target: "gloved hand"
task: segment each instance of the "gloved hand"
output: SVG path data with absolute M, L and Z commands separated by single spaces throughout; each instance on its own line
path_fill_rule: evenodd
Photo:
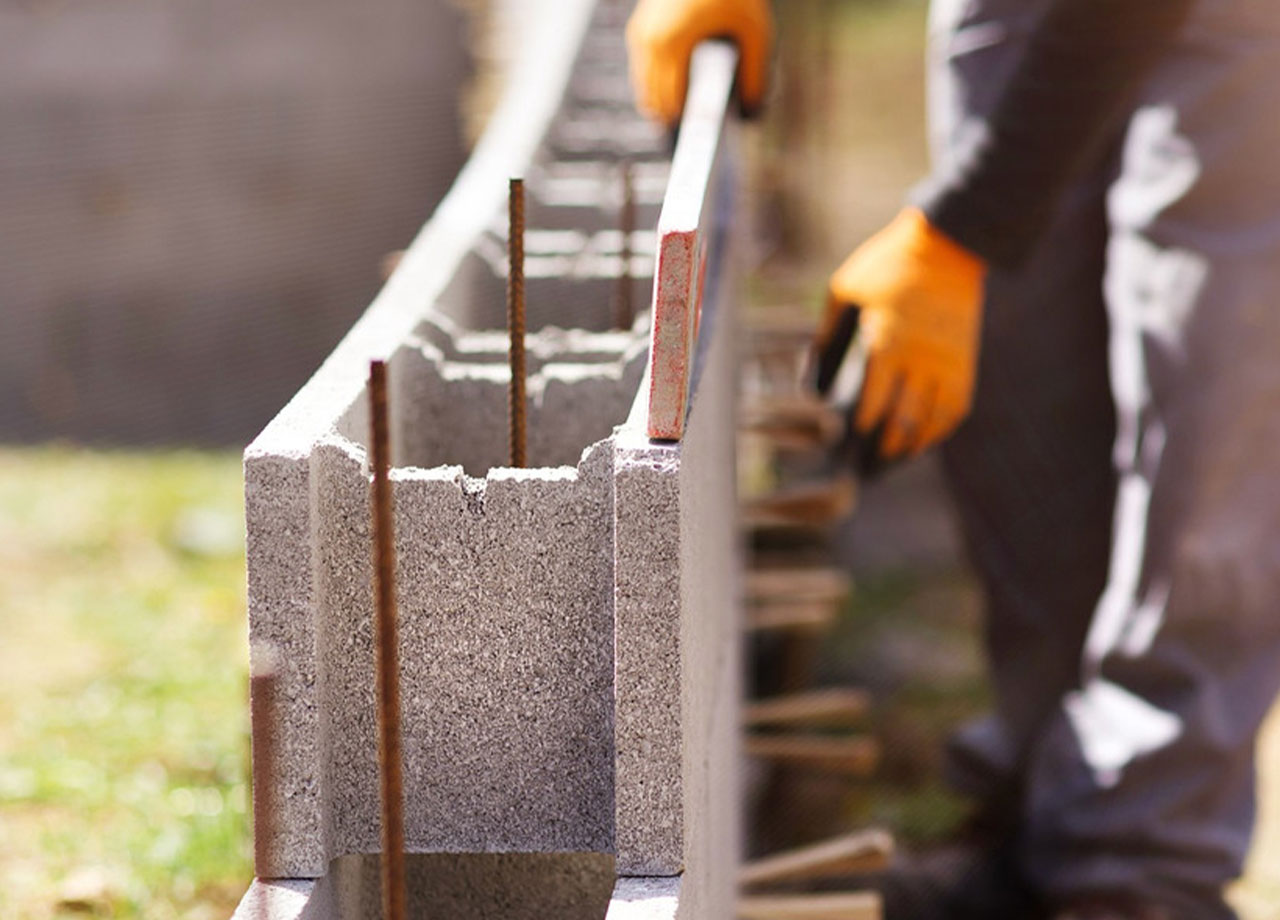
M 918 209 L 908 208 L 851 254 L 830 278 L 826 311 L 817 336 L 817 348 L 830 341 L 843 313 L 859 307 L 859 338 L 867 352 L 867 365 L 854 419 L 856 430 L 867 435 L 883 423 L 880 452 L 885 459 L 907 452 L 916 453 L 948 436 L 969 412 L 975 381 L 986 265 L 984 261 L 937 230 Z
M 746 111 L 758 109 L 762 103 L 767 83 L 769 60 L 773 38 L 773 22 L 768 0 L 640 0 L 630 18 L 626 31 L 632 83 L 640 109 L 662 122 L 673 124 L 681 115 L 686 95 L 690 60 L 694 47 L 703 40 L 724 37 L 733 40 L 739 48 L 738 91 L 741 104 Z

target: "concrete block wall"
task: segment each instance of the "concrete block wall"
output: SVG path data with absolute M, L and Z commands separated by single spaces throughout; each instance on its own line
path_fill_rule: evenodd
M 270 724 L 276 757 L 255 763 L 255 788 L 271 787 L 272 812 L 255 817 L 271 834 L 259 858 L 256 881 L 237 915 L 322 919 L 378 916 L 367 891 L 379 840 L 373 665 L 365 378 L 370 357 L 391 359 L 407 842 L 419 897 L 454 889 L 471 891 L 463 916 L 511 916 L 512 874 L 530 858 L 554 858 L 570 907 L 548 906 L 530 916 L 730 917 L 736 856 L 737 650 L 731 237 L 725 230 L 732 185 L 725 118 L 734 63 L 731 51 L 713 50 L 701 65 L 721 102 L 696 116 L 714 123 L 709 133 L 688 122 L 672 170 L 697 181 L 663 188 L 663 217 L 652 214 L 638 283 L 650 289 L 659 236 L 674 229 L 668 215 L 693 213 L 693 225 L 679 229 L 706 260 L 705 282 L 687 298 L 689 328 L 701 328 L 688 363 L 686 432 L 681 442 L 650 441 L 648 413 L 656 374 L 647 314 L 627 329 L 606 331 L 617 272 L 591 243 L 610 232 L 609 180 L 619 151 L 644 162 L 651 181 L 667 170 L 651 131 L 618 99 L 602 102 L 607 86 L 620 93 L 622 5 L 571 0 L 528 43 L 534 54 L 471 161 L 382 294 L 322 368 L 246 452 L 250 626 L 256 656 L 269 647 L 281 667 Z M 501 277 L 493 218 L 505 205 L 505 176 L 542 171 L 583 226 L 559 239 L 566 265 L 596 265 L 547 277 L 568 290 L 578 329 L 554 328 L 563 303 L 530 322 L 531 469 L 505 468 L 506 337 L 494 331 L 492 283 Z M 592 117 L 607 117 L 616 130 L 589 132 Z M 596 880 L 603 872 L 617 888 L 601 899 Z M 538 220 L 556 220 L 548 194 Z M 483 871 L 475 857 L 506 857 Z

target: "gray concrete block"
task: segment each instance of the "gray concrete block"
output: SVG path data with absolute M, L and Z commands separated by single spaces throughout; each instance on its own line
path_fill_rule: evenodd
M 616 842 L 619 874 L 641 876 L 686 874 L 684 901 L 696 916 L 729 916 L 732 910 L 733 866 L 738 857 L 738 754 L 740 557 L 737 546 L 735 448 L 736 390 L 734 251 L 730 228 L 732 175 L 719 152 L 730 144 L 704 125 L 705 137 L 696 139 L 705 159 L 683 173 L 693 177 L 673 211 L 691 215 L 681 231 L 696 235 L 705 251 L 707 281 L 699 295 L 701 306 L 695 352 L 674 362 L 688 365 L 690 398 L 681 400 L 683 440 L 664 446 L 647 440 L 653 419 L 644 387 L 628 425 L 615 436 L 615 505 L 616 527 L 615 670 L 618 773 Z
M 396 507 L 407 844 L 412 851 L 611 851 L 613 831 L 611 452 L 599 447 L 587 452 L 579 469 L 492 470 L 485 480 L 470 479 L 457 467 L 396 469 L 392 479 Z M 367 473 L 362 448 L 336 436 L 319 444 L 313 454 L 314 638 L 317 680 L 305 693 L 320 716 L 316 744 L 291 747 L 281 769 L 318 775 L 323 834 L 289 834 L 272 875 L 318 875 L 333 856 L 376 850 L 379 844 Z M 291 826 L 287 808 L 278 823 Z
M 615 598 L 616 850 L 619 874 L 636 876 L 686 875 L 685 899 L 696 916 L 730 916 L 734 866 L 739 854 L 738 755 L 740 558 L 736 525 L 734 328 L 729 296 L 703 307 L 704 343 L 684 439 L 677 445 L 655 445 L 643 436 L 643 425 L 635 419 L 615 436 Z
M 473 891 L 474 854 L 507 854 L 491 864 L 500 878 L 518 854 L 597 854 L 561 868 L 572 876 L 605 855 L 621 882 L 612 907 L 601 897 L 591 915 L 730 917 L 737 850 L 738 560 L 734 514 L 734 341 L 732 287 L 716 279 L 733 269 L 723 205 L 733 200 L 719 136 L 734 62 L 722 49 L 706 56 L 718 91 L 701 91 L 680 186 L 671 190 L 707 263 L 705 287 L 690 272 L 684 304 L 695 348 L 677 357 L 688 372 L 683 443 L 650 442 L 647 318 L 620 332 L 536 328 L 529 337 L 531 470 L 506 469 L 506 336 L 480 326 L 495 304 L 473 299 L 494 278 L 491 227 L 500 175 L 550 148 L 551 108 L 541 99 L 541 123 L 518 111 L 496 127 L 381 295 L 331 358 L 246 453 L 251 569 L 250 589 L 254 639 L 272 643 L 286 660 L 275 695 L 281 758 L 254 778 L 273 787 L 274 831 L 258 874 L 326 879 L 317 890 L 348 914 L 370 916 L 368 881 L 379 845 L 365 376 L 370 357 L 390 357 L 404 761 L 406 847 L 416 861 L 436 853 L 430 888 Z M 551 279 L 601 308 L 601 280 Z M 563 92 L 568 69 L 536 78 Z M 586 885 L 566 878 L 561 893 Z
M 320 737 L 320 702 L 316 693 L 318 675 L 315 600 L 312 577 L 312 462 L 309 456 L 264 455 L 250 450 L 245 457 L 250 659 L 255 671 L 277 670 L 277 687 L 270 725 L 254 728 L 272 733 L 274 752 L 273 763 L 265 764 L 254 750 L 253 778 L 256 789 L 270 782 L 277 813 L 262 815 L 260 797 L 255 796 L 255 829 L 271 831 L 267 850 L 275 857 L 255 869 L 262 878 L 319 877 L 325 867 L 318 854 L 300 858 L 301 842 L 319 839 L 323 822 L 317 754 Z
M 642 876 L 678 875 L 684 869 L 684 836 L 685 826 L 681 683 L 684 677 L 681 652 L 680 539 L 679 500 L 680 449 L 678 445 L 653 446 L 634 432 L 629 440 L 620 435 L 614 461 L 615 561 L 615 660 L 616 788 L 617 818 L 615 844 L 620 874 Z

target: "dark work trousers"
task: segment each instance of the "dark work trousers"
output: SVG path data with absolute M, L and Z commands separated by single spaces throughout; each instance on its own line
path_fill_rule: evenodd
M 968 551 L 988 593 L 987 642 L 996 700 L 994 716 L 965 729 L 952 747 L 957 780 L 1014 818 L 1022 870 L 1051 901 L 1107 892 L 1151 898 L 1190 918 L 1232 917 L 1220 891 L 1241 869 L 1254 821 L 1254 737 L 1280 686 L 1280 20 L 1267 0 L 1204 0 L 1177 41 L 1146 80 L 1131 112 L 1060 203 L 1056 220 L 1024 269 L 989 276 L 977 391 L 972 415 L 943 450 L 944 466 L 961 517 Z M 930 140 L 938 169 L 991 110 L 1041 6 L 1030 0 L 936 0 L 931 18 Z

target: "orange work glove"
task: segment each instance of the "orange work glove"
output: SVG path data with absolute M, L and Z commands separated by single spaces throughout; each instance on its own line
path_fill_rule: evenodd
M 773 33 L 773 20 L 768 0 L 640 0 L 630 18 L 626 31 L 632 83 L 640 110 L 665 123 L 672 124 L 679 120 L 685 101 L 690 61 L 694 47 L 704 39 L 730 38 L 739 48 L 738 93 L 743 108 L 749 111 L 760 108 L 766 88 Z
M 858 337 L 868 356 L 853 425 L 867 435 L 883 423 L 879 452 L 886 459 L 907 452 L 916 453 L 948 436 L 969 413 L 975 381 L 986 265 L 983 260 L 935 229 L 920 210 L 910 207 L 852 253 L 830 278 L 826 311 L 816 339 L 819 350 L 831 338 L 844 313 L 859 308 Z

